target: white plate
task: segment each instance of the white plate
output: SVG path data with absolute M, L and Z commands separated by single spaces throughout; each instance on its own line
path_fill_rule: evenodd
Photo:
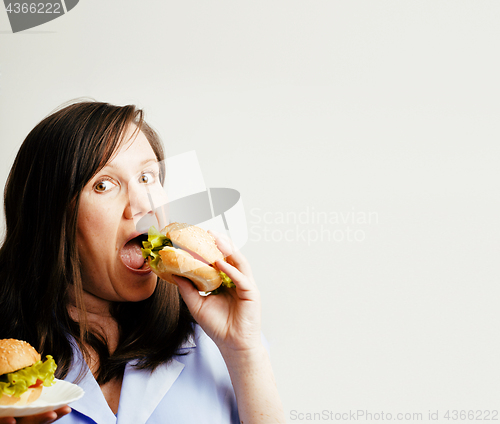
M 84 392 L 79 386 L 65 381 L 56 379 L 56 384 L 52 386 L 43 388 L 41 396 L 34 402 L 30 404 L 22 406 L 4 405 L 5 406 L 0 405 L 0 417 L 10 416 L 17 417 L 39 414 L 45 412 L 52 411 L 79 399 L 83 396 Z

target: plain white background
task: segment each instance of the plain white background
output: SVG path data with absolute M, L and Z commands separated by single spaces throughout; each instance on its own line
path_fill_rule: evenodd
M 495 1 L 264 1 L 242 2 L 83 0 L 65 16 L 22 33 L 11 34 L 6 11 L 0 11 L 0 180 L 2 188 L 19 145 L 32 127 L 59 104 L 83 95 L 118 104 L 134 103 L 145 109 L 148 120 L 163 137 L 169 156 L 195 149 L 208 187 L 233 187 L 242 193 L 251 238 L 242 249 L 251 262 L 263 297 L 263 330 L 270 342 L 275 374 L 289 422 L 307 422 L 305 413 L 364 411 L 371 413 L 422 413 L 423 421 L 438 410 L 441 423 L 447 410 L 500 410 L 499 216 L 500 100 L 500 4 Z

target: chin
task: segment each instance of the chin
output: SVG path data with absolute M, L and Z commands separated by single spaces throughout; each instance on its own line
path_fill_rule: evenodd
M 155 274 L 151 274 L 147 280 L 138 285 L 133 289 L 129 290 L 126 297 L 126 301 L 133 302 L 139 302 L 147 299 L 151 297 L 156 289 L 157 283 L 157 278 Z

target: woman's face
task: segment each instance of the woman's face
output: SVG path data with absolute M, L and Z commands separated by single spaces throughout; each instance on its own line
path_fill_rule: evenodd
M 154 193 L 163 192 L 159 176 L 159 167 L 157 159 L 145 135 L 140 131 L 131 138 L 135 126 L 131 127 L 125 136 L 121 146 L 109 162 L 87 184 L 81 194 L 78 214 L 77 231 L 77 244 L 80 257 L 84 291 L 87 299 L 91 298 L 95 301 L 141 301 L 151 296 L 156 286 L 157 279 L 143 260 L 140 249 L 141 245 L 136 225 L 139 219 L 153 214 L 147 192 Z

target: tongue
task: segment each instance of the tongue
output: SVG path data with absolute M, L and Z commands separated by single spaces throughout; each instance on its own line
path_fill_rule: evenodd
M 129 267 L 134 269 L 138 269 L 142 267 L 144 263 L 144 259 L 141 252 L 141 248 L 138 239 L 133 239 L 126 244 L 122 249 L 120 253 L 123 263 Z

